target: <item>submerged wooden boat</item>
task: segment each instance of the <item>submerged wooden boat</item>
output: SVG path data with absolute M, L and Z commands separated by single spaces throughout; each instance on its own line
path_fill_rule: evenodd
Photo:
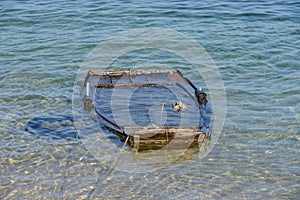
M 203 147 L 209 137 L 209 124 L 203 122 L 202 110 L 207 104 L 206 94 L 202 91 L 197 90 L 197 88 L 177 70 L 90 70 L 87 74 L 81 93 L 84 105 L 86 111 L 95 113 L 99 122 L 115 134 L 119 136 L 121 140 L 127 142 L 132 149 L 139 151 L 145 150 L 166 148 L 170 149 L 187 148 L 198 146 Z

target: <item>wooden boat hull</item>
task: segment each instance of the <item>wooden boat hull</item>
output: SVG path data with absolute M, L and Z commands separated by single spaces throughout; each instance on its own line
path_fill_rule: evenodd
M 200 106 L 202 102 L 208 103 L 203 92 L 200 100 L 197 95 L 197 90 L 193 84 L 181 75 L 180 71 L 168 70 L 105 70 L 90 70 L 87 74 L 81 94 L 83 99 L 84 109 L 89 112 L 94 111 L 97 113 L 99 122 L 115 134 L 119 136 L 122 141 L 127 139 L 130 148 L 136 151 L 153 150 L 165 148 L 172 149 L 184 149 L 203 146 L 209 138 L 208 133 L 201 130 L 203 125 L 199 123 L 200 115 Z M 187 104 L 187 109 L 181 112 L 177 112 L 172 109 L 172 104 L 179 100 Z M 165 119 L 162 124 L 163 112 L 165 113 Z M 127 97 L 129 93 L 132 97 Z

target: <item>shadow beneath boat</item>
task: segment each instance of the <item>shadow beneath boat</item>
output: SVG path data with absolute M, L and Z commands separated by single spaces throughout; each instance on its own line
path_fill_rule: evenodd
M 25 132 L 35 135 L 42 138 L 63 139 L 79 139 L 79 136 L 76 129 L 74 125 L 74 120 L 72 115 L 51 115 L 53 116 L 48 116 L 36 117 L 30 120 L 25 127 Z

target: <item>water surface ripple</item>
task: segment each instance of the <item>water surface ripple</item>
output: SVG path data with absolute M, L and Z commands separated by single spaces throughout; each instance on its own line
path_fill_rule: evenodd
M 98 187 L 94 197 L 109 199 L 202 199 L 300 199 L 300 142 L 300 97 L 299 93 L 300 67 L 300 14 L 300 4 L 297 0 L 283 1 L 272 0 L 254 1 L 197 1 L 193 0 L 181 1 L 176 0 L 164 1 L 67 1 L 63 0 L 47 1 L 14 1 L 2 0 L 0 4 L 0 130 L 1 137 L 0 146 L 0 199 L 85 199 L 98 178 L 107 171 L 107 166 L 93 158 L 79 140 L 40 138 L 24 132 L 24 128 L 28 121 L 36 117 L 60 114 L 71 114 L 72 88 L 76 73 L 84 59 L 95 46 L 111 35 L 134 28 L 157 27 L 174 29 L 196 39 L 210 54 L 219 68 L 224 81 L 227 95 L 227 116 L 222 135 L 214 149 L 200 162 L 190 162 L 183 164 L 175 164 L 150 173 L 133 174 L 116 171 Z M 155 51 L 133 52 L 119 59 L 114 65 L 122 67 L 134 67 L 143 64 L 161 64 L 178 68 L 196 84 L 201 84 L 200 78 L 191 66 L 181 59 L 174 57 L 165 58 Z

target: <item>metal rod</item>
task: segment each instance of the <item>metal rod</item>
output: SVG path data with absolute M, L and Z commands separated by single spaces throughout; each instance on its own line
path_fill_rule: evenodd
M 86 96 L 89 97 L 89 86 L 90 86 L 89 82 L 87 82 L 86 87 Z

